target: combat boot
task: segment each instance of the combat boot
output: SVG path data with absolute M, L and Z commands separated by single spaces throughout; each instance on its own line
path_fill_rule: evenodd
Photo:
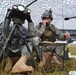
M 5 60 L 5 66 L 4 71 L 6 72 L 10 72 L 12 68 L 12 61 L 10 57 L 7 57 Z
M 16 73 L 29 72 L 33 72 L 34 70 L 32 66 L 30 66 L 26 65 L 26 64 L 28 57 L 27 55 L 23 55 L 25 56 L 21 56 L 21 57 L 16 63 L 13 67 L 11 71 L 11 73 Z

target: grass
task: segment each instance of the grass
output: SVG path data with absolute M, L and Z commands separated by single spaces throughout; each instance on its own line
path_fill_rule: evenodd
M 64 70 L 60 70 L 58 69 L 56 64 L 52 64 L 51 69 L 49 73 L 45 72 L 46 73 L 42 72 L 38 72 L 36 69 L 33 74 L 34 75 L 69 75 L 67 74 L 71 71 L 76 71 L 76 59 L 67 59 L 69 60 L 64 60 L 64 65 L 65 65 L 63 69 Z M 76 45 L 73 45 L 71 44 L 67 47 L 71 53 L 76 55 L 76 51 L 75 48 L 76 50 Z M 3 71 L 0 67 L 0 75 L 12 75 L 8 73 L 7 74 L 3 72 Z M 19 75 L 27 75 L 25 74 L 16 74 Z M 14 73 L 13 75 L 15 75 Z
M 76 44 L 73 44 L 71 43 L 66 46 L 66 47 L 69 51 L 70 52 L 72 53 L 70 54 L 76 55 Z
M 65 65 L 62 71 L 57 68 L 57 65 L 52 65 L 51 71 L 49 73 L 45 73 L 45 74 L 42 72 L 35 71 L 33 75 L 66 75 L 70 72 L 68 71 L 75 71 L 76 69 L 76 59 L 67 59 L 69 60 L 65 60 Z M 1 70 L 0 71 L 0 75 L 12 75 L 8 73 L 7 74 L 5 73 Z M 24 74 L 16 74 L 19 75 L 26 75 Z M 15 75 L 14 73 L 13 75 Z
M 45 74 L 48 75 L 69 75 L 67 74 L 71 71 L 75 71 L 76 69 L 76 59 L 67 59 L 69 60 L 65 60 L 65 65 L 62 71 L 57 68 L 57 65 L 52 65 L 51 72 Z M 44 75 L 44 73 L 40 72 L 35 72 L 35 74 L 33 75 Z

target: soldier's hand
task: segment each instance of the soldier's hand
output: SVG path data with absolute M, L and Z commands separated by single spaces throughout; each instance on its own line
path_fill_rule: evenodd
M 64 32 L 64 36 L 67 38 L 70 38 L 70 34 L 71 33 L 67 32 L 65 34 Z
M 32 22 L 32 20 L 30 14 L 28 14 L 27 19 L 28 22 Z

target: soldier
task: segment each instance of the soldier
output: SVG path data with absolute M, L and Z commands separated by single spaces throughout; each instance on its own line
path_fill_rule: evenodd
M 29 52 L 25 44 L 23 43 L 25 43 L 23 39 L 19 37 L 21 36 L 26 37 L 26 33 L 28 33 L 27 29 L 22 25 L 18 25 L 18 27 L 19 29 L 16 28 L 12 35 L 13 36 L 9 39 L 9 43 L 7 48 L 5 49 L 7 49 L 5 54 L 4 55 L 6 64 L 4 68 L 5 73 L 6 72 L 10 72 L 11 70 L 11 73 L 19 73 L 27 71 L 29 71 L 33 72 L 34 70 L 32 66 L 30 66 L 26 65 L 26 63 L 28 59 L 30 56 L 30 52 L 33 52 L 32 51 L 32 50 L 31 43 L 29 43 L 27 44 L 31 46 L 29 46 L 31 50 L 31 51 Z M 7 38 L 9 35 L 10 31 L 12 28 L 13 27 L 10 23 L 10 16 L 8 15 L 5 20 L 6 21 L 2 23 L 4 26 L 3 31 L 4 35 L 4 39 L 7 40 Z M 13 57 L 18 57 L 16 56 L 20 56 L 20 58 L 16 63 L 14 66 L 13 65 L 13 63 L 11 59 Z M 32 20 L 27 18 L 28 24 L 28 26 L 30 26 L 33 24 Z M 30 27 L 29 28 L 30 31 Z M 12 69 L 12 65 L 13 67 Z
M 40 51 L 38 46 L 41 41 L 48 41 L 53 42 L 57 40 L 55 39 L 63 40 L 67 40 L 65 39 L 70 37 L 70 33 L 65 33 L 63 34 L 59 29 L 54 26 L 56 25 L 51 24 L 52 19 L 53 21 L 52 13 L 51 9 L 47 10 L 44 10 L 46 11 L 42 14 L 41 19 L 42 17 L 42 22 L 38 23 L 40 24 L 35 27 L 31 26 L 32 29 L 30 30 L 34 30 L 35 36 L 37 37 L 34 37 L 32 42 L 33 44 L 34 49 L 39 56 L 41 56 L 43 56 L 42 59 L 43 60 L 39 63 L 38 67 L 39 66 L 43 67 L 45 65 L 49 66 L 50 61 L 51 63 L 51 58 L 53 57 L 55 61 L 59 66 L 60 67 L 62 67 L 62 63 L 58 60 L 55 54 L 56 50 L 55 52 L 56 47 L 54 46 L 50 47 L 52 46 L 47 46 L 46 48 L 42 47 L 43 52 L 42 53 L 44 54 L 41 55 L 41 52 Z

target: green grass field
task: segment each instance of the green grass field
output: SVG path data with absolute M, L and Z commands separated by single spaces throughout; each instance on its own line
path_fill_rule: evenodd
M 71 71 L 76 71 L 76 59 L 67 59 L 69 60 L 64 60 L 64 66 L 62 70 L 60 70 L 58 69 L 56 64 L 52 64 L 50 71 L 47 73 L 46 71 L 40 72 L 39 73 L 36 69 L 33 74 L 34 75 L 69 75 L 67 74 Z M 68 47 L 69 51 L 70 52 L 75 55 L 76 55 L 76 44 L 72 45 L 71 43 Z M 0 75 L 10 75 L 12 74 L 9 74 L 10 73 L 7 74 L 3 72 L 2 68 L 0 68 Z M 28 74 L 17 74 L 16 75 L 26 75 Z M 16 74 L 14 74 L 11 75 L 14 75 L 15 75 Z
M 67 45 L 67 47 L 70 53 L 71 51 L 71 54 L 76 55 L 76 44 L 73 44 L 71 43 Z

